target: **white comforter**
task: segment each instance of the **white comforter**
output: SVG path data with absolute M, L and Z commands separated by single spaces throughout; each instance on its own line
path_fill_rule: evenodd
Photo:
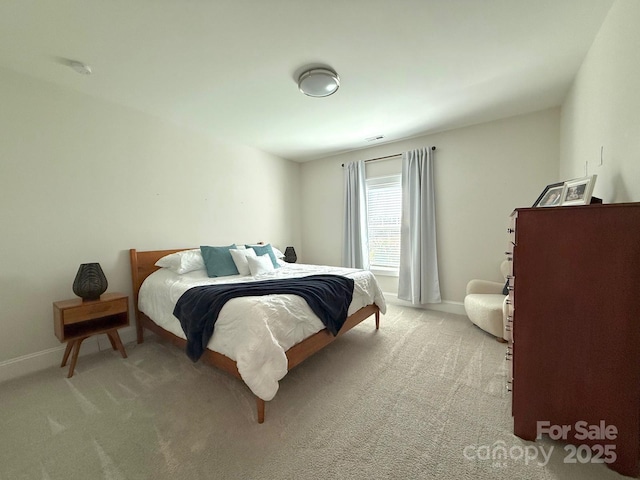
M 216 322 L 214 333 L 207 348 L 223 354 L 236 361 L 239 373 L 256 396 L 268 401 L 274 397 L 279 387 L 278 381 L 287 374 L 286 350 L 325 327 L 303 298 L 295 295 L 267 295 L 261 296 L 234 298 L 224 305 Z M 174 308 L 181 295 L 188 289 L 195 286 L 224 283 L 235 283 L 299 277 L 316 274 L 335 274 L 352 278 L 355 284 L 353 298 L 348 311 L 349 316 L 363 307 L 374 303 L 379 306 L 382 313 L 386 312 L 385 299 L 373 274 L 368 271 L 335 267 L 297 264 L 288 264 L 273 271 L 255 277 L 238 275 L 225 277 L 209 278 L 205 270 L 178 275 L 165 268 L 156 271 L 145 280 L 139 291 L 139 309 L 161 327 L 182 338 L 186 338 L 179 322 L 173 315 Z

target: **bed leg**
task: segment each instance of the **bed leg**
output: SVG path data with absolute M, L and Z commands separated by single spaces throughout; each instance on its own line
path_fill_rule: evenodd
M 375 318 L 376 330 L 379 330 L 380 322 L 380 312 L 378 309 L 375 314 Z
M 257 411 L 258 423 L 260 424 L 264 423 L 265 409 L 265 402 L 262 398 L 256 397 L 257 405 Z
M 137 310 L 136 311 L 136 330 L 137 344 L 142 344 L 144 340 L 143 327 L 141 323 L 140 324 L 139 314 Z

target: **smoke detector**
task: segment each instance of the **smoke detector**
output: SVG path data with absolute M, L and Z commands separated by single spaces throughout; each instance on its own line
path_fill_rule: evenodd
M 85 75 L 89 75 L 93 72 L 92 71 L 91 67 L 79 61 L 77 61 L 73 60 L 69 62 L 69 66 L 74 70 L 79 73 Z

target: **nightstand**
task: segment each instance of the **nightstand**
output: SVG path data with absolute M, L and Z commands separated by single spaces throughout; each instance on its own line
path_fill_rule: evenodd
M 108 293 L 102 295 L 99 300 L 85 301 L 79 298 L 55 302 L 53 304 L 55 334 L 61 342 L 67 342 L 61 366 L 65 366 L 72 351 L 73 353 L 67 378 L 72 378 L 81 344 L 86 338 L 103 333 L 107 334 L 113 349 L 119 351 L 124 359 L 127 355 L 117 330 L 129 325 L 128 296 L 121 293 Z

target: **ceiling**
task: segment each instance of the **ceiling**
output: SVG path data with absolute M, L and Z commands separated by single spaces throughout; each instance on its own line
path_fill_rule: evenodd
M 291 160 L 304 161 L 397 140 L 529 112 L 559 106 L 614 0 L 292 0 L 1 0 L 0 5 L 0 66 L 154 115 L 223 140 L 248 145 Z M 336 94 L 326 98 L 309 98 L 298 92 L 296 79 L 306 66 L 329 66 L 339 73 L 342 85 Z M 70 59 L 91 65 L 92 75 L 80 75 L 67 66 Z M 385 138 L 370 143 L 365 139 L 381 135 Z

